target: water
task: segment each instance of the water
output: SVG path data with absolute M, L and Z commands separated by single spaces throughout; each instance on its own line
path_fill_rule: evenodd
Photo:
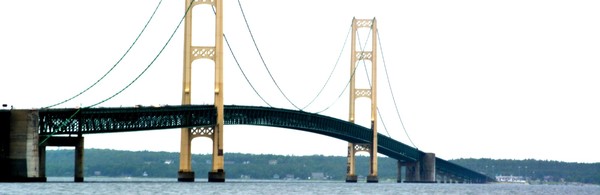
M 390 182 L 372 183 L 346 183 L 342 181 L 303 181 L 293 180 L 289 181 L 283 180 L 228 180 L 224 183 L 210 183 L 198 178 L 197 182 L 189 183 L 178 182 L 174 179 L 154 178 L 85 178 L 84 183 L 73 183 L 71 178 L 48 178 L 49 182 L 45 183 L 0 183 L 0 194 L 287 194 L 419 194 L 548 194 L 591 194 L 600 195 L 600 186 L 594 185 L 584 185 L 580 186 L 570 185 L 534 185 L 512 184 L 403 184 Z

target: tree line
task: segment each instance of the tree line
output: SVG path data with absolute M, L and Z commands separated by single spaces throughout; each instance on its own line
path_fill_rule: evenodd
M 259 154 L 225 153 L 225 170 L 227 178 L 244 179 L 321 179 L 344 180 L 346 176 L 346 168 L 347 158 L 340 156 L 327 156 L 319 155 L 303 156 Z M 102 149 L 84 149 L 84 176 L 129 177 L 153 177 L 176 178 L 179 167 L 179 154 L 174 152 L 136 151 L 126 151 Z M 550 182 L 575 182 L 600 184 L 600 163 L 571 163 L 554 161 L 528 160 L 461 159 L 449 160 L 449 161 L 492 177 L 500 175 L 507 175 L 522 176 L 530 180 Z M 66 149 L 46 151 L 46 175 L 50 177 L 55 176 L 73 176 L 74 168 L 74 150 Z M 397 160 L 385 157 L 379 157 L 378 161 L 379 165 L 378 174 L 380 181 L 389 180 L 395 181 L 397 177 Z M 192 154 L 192 168 L 195 172 L 197 178 L 206 178 L 211 168 L 211 154 Z M 359 177 L 366 177 L 369 173 L 369 156 L 356 156 L 356 172 Z

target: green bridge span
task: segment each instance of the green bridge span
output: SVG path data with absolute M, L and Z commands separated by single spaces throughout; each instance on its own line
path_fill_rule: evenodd
M 214 126 L 216 119 L 216 110 L 213 105 L 182 105 L 178 106 L 144 107 L 102 108 L 62 109 L 39 109 L 39 133 L 41 137 L 56 135 L 69 135 L 124 132 L 141 131 L 190 127 Z M 224 112 L 225 125 L 251 125 L 277 127 L 305 131 L 328 136 L 354 143 L 370 143 L 372 139 L 372 133 L 371 129 L 332 117 L 301 111 L 266 107 L 248 106 L 226 105 Z M 414 162 L 421 158 L 425 153 L 382 134 L 378 134 L 378 152 L 400 162 Z M 482 174 L 436 157 L 436 173 L 447 175 L 474 183 L 484 183 L 494 180 Z

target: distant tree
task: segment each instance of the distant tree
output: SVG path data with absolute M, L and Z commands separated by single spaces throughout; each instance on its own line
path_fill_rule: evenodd
M 322 173 L 332 179 L 339 180 L 344 180 L 346 176 L 346 157 L 317 155 L 305 156 L 294 156 L 286 155 L 225 153 L 225 170 L 227 178 L 235 178 L 248 177 L 256 179 L 272 179 L 274 174 L 283 177 L 294 175 L 294 178 L 307 179 L 313 172 Z M 477 159 L 455 159 L 449 161 L 492 177 L 499 175 L 520 175 L 532 180 L 556 182 L 563 180 L 570 182 L 575 182 L 600 184 L 600 163 L 572 163 L 553 161 L 528 159 L 524 160 L 491 159 L 487 158 Z M 124 151 L 100 149 L 84 149 L 84 173 L 85 177 L 98 175 L 102 176 L 117 177 L 127 176 L 140 177 L 146 172 L 149 177 L 157 177 L 176 178 L 179 167 L 179 154 L 174 152 L 130 151 Z M 73 176 L 74 168 L 74 149 L 61 149 L 59 150 L 47 150 L 46 157 L 46 176 Z M 192 159 L 192 168 L 198 178 L 206 178 L 211 168 L 212 156 L 207 154 L 193 154 Z M 379 157 L 378 176 L 381 181 L 388 179 L 395 180 L 397 176 L 397 160 L 385 157 Z M 369 156 L 356 156 L 356 174 L 362 176 L 367 176 L 369 172 Z M 269 164 L 273 159 L 277 164 Z

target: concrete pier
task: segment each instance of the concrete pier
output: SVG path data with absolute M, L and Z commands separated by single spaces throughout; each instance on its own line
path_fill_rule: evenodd
M 40 163 L 38 146 L 39 138 L 38 134 L 39 122 L 39 114 L 37 110 L 12 110 L 8 111 L 3 111 L 0 115 L 0 133 L 2 141 L 0 155 L 0 163 L 2 167 L 0 171 L 0 181 L 11 182 L 42 182 L 46 181 L 46 177 L 40 174 Z
M 420 174 L 420 163 L 416 162 L 409 162 L 405 163 L 405 171 L 406 169 L 405 177 L 405 181 L 403 182 L 410 183 L 414 183 L 419 182 L 421 177 Z
M 83 167 L 84 157 L 84 141 L 83 137 L 76 137 L 78 138 L 78 142 L 76 146 L 75 147 L 75 170 L 74 181 L 77 182 L 83 182 L 84 180 L 84 171 Z
M 7 179 L 9 175 L 10 170 L 9 164 L 10 164 L 8 156 L 10 143 L 10 116 L 11 114 L 9 110 L 0 110 L 0 181 L 3 181 Z
M 357 183 L 358 179 L 358 176 L 356 175 L 348 175 L 347 174 L 346 179 L 345 181 L 349 183 Z
M 225 180 L 225 173 L 223 169 L 219 169 L 218 171 L 214 172 L 209 172 L 208 175 L 208 181 L 211 182 L 224 182 Z
M 69 137 L 55 136 L 49 138 L 43 143 L 39 146 L 40 150 L 40 163 L 41 169 L 42 174 L 45 174 L 45 152 L 47 146 L 52 146 L 69 147 L 67 146 L 75 147 L 74 172 L 74 182 L 84 182 L 84 171 L 83 167 L 84 157 L 84 137 L 79 136 L 77 137 Z
M 436 183 L 436 168 L 435 162 L 436 158 L 434 153 L 425 153 L 418 161 L 412 162 L 398 162 L 398 175 L 397 182 L 414 183 Z M 404 168 L 405 176 L 403 181 L 402 179 L 402 170 L 401 172 L 402 167 L 406 167 Z
M 420 182 L 429 183 L 435 183 L 436 181 L 436 171 L 435 173 L 436 167 L 435 162 L 436 158 L 434 153 L 425 153 L 422 157 L 420 161 L 421 168 L 420 173 L 421 179 L 420 177 Z
M 179 171 L 178 174 L 178 181 L 181 182 L 194 182 L 195 180 L 195 172 L 193 171 Z

